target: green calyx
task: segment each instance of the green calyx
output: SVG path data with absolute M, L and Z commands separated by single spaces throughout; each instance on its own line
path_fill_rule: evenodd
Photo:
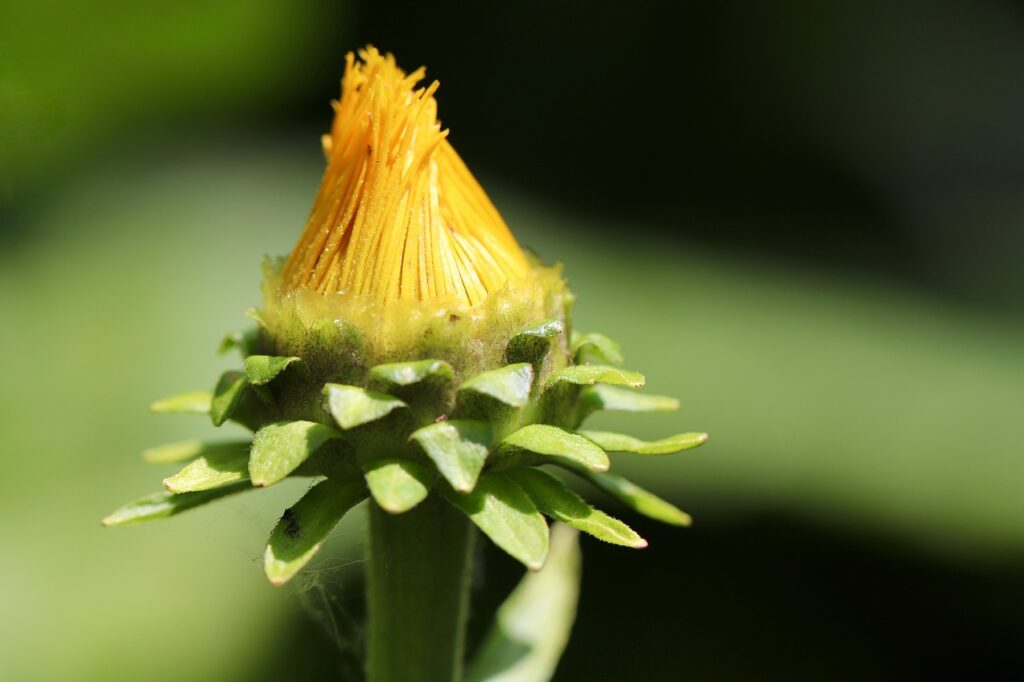
M 550 317 L 509 330 L 498 326 L 470 352 L 456 346 L 437 353 L 429 334 L 413 346 L 421 355 L 400 359 L 374 349 L 355 326 L 326 319 L 305 326 L 301 343 L 292 343 L 287 354 L 274 351 L 282 344 L 259 314 L 256 330 L 227 336 L 221 350 L 238 349 L 243 360 L 241 368 L 223 373 L 210 392 L 197 391 L 154 402 L 152 411 L 206 414 L 216 426 L 233 421 L 253 431 L 251 439 L 208 443 L 189 441 L 147 450 L 144 458 L 155 463 L 177 463 L 184 468 L 164 479 L 165 490 L 122 507 L 103 520 L 104 525 L 127 525 L 166 517 L 237 492 L 273 485 L 289 477 L 310 477 L 319 481 L 284 514 L 272 532 L 265 553 L 265 572 L 274 585 L 285 583 L 307 564 L 344 513 L 367 498 L 389 515 L 405 514 L 433 498 L 465 516 L 493 542 L 533 571 L 543 567 L 549 550 L 549 518 L 605 541 L 631 548 L 646 547 L 646 541 L 623 522 L 595 508 L 567 486 L 558 472 L 576 475 L 638 513 L 673 525 L 687 525 L 690 518 L 676 507 L 609 471 L 618 456 L 671 454 L 703 444 L 707 434 L 685 433 L 648 443 L 624 434 L 581 429 L 582 422 L 596 410 L 653 411 L 675 409 L 678 401 L 637 392 L 644 376 L 615 366 L 623 360 L 617 344 L 603 335 L 571 333 L 565 311 L 566 291 Z

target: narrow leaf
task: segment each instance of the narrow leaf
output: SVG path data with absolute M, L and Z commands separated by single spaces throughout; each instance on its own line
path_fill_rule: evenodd
M 223 451 L 234 451 L 243 450 L 247 452 L 251 441 L 247 440 L 212 442 L 205 442 L 197 440 L 187 440 L 163 445 L 145 450 L 142 454 L 144 461 L 157 464 L 170 463 L 176 463 L 193 459 L 202 456 Z
M 471 392 L 488 396 L 512 407 L 522 407 L 528 404 L 533 377 L 533 367 L 528 363 L 517 363 L 479 374 L 463 383 L 458 390 Z
M 692 522 L 691 517 L 670 503 L 643 489 L 622 477 L 611 473 L 596 473 L 571 463 L 567 468 L 589 481 L 594 485 L 632 509 L 647 517 L 677 526 L 689 526 Z
M 467 492 L 474 488 L 487 457 L 492 437 L 491 428 L 487 423 L 471 420 L 448 420 L 423 427 L 414 432 L 410 438 L 416 442 L 433 462 L 439 472 L 452 486 L 456 491 Z
M 647 542 L 624 523 L 592 507 L 562 482 L 547 472 L 531 467 L 518 467 L 505 473 L 527 493 L 542 513 L 608 543 L 635 548 L 643 548 L 647 546 Z
M 430 359 L 419 361 L 392 363 L 375 366 L 371 369 L 370 376 L 372 380 L 386 388 L 412 385 L 427 381 L 451 382 L 454 378 L 454 371 L 450 364 L 441 360 Z
M 301 358 L 293 356 L 288 357 L 263 355 L 250 355 L 244 359 L 244 370 L 250 384 L 261 386 L 267 384 L 275 378 L 291 364 L 297 362 L 301 362 Z
M 580 420 L 597 410 L 636 412 L 665 411 L 673 411 L 679 408 L 679 401 L 675 398 L 637 393 L 633 391 L 605 385 L 597 385 L 584 389 L 580 397 Z
M 645 382 L 644 376 L 639 373 L 602 365 L 574 365 L 557 370 L 548 378 L 546 386 L 550 387 L 562 382 L 579 385 L 608 384 L 630 386 L 634 388 L 642 386 Z
M 366 497 L 366 489 L 361 479 L 347 480 L 326 479 L 313 487 L 293 506 L 286 510 L 272 532 L 264 556 L 264 568 L 269 581 L 276 586 L 283 584 L 293 577 L 317 552 L 325 538 L 347 512 Z
M 338 425 L 345 429 L 350 429 L 380 419 L 395 410 L 407 406 L 404 402 L 390 395 L 367 391 L 360 387 L 338 384 L 325 384 L 323 392 L 328 401 L 328 408 Z
M 206 414 L 210 412 L 212 393 L 207 390 L 200 390 L 180 394 L 155 401 L 148 406 L 152 413 L 173 413 Z
M 592 357 L 600 361 L 614 365 L 622 364 L 624 360 L 618 343 L 603 334 L 595 333 L 578 334 L 574 332 L 572 337 L 571 350 L 577 364 L 581 364 Z
M 269 329 L 268 325 L 262 315 L 261 311 L 256 308 L 249 308 L 244 313 L 246 317 L 255 321 L 262 329 Z
M 208 452 L 191 462 L 175 475 L 164 479 L 163 484 L 168 491 L 175 493 L 197 492 L 222 487 L 248 478 L 249 446 L 247 442 L 244 446 L 233 449 L 224 449 L 213 452 Z
M 708 441 L 708 433 L 686 433 L 680 434 L 655 441 L 644 441 L 628 435 L 601 431 L 580 430 L 579 434 L 592 441 L 607 451 L 626 452 L 644 455 L 662 455 L 671 454 L 699 446 Z
M 248 382 L 244 373 L 236 371 L 229 371 L 222 374 L 214 391 L 209 410 L 210 416 L 214 425 L 219 427 L 230 418 L 239 404 L 248 386 Z
M 226 335 L 222 340 L 218 350 L 218 354 L 224 354 L 233 349 L 237 349 L 243 358 L 253 353 L 256 348 L 259 332 L 258 328 L 254 327 L 243 331 L 232 332 Z
M 527 574 L 497 612 L 494 622 L 467 673 L 467 682 L 545 682 L 553 677 L 560 658 L 568 642 L 575 618 L 579 594 L 581 562 L 577 533 L 566 526 L 557 524 L 552 527 L 550 553 L 542 571 Z
M 586 438 L 566 431 L 557 427 L 543 424 L 533 424 L 524 427 L 505 437 L 500 443 L 503 450 L 518 448 L 540 455 L 567 459 L 580 464 L 594 471 L 606 471 L 610 464 L 607 455 L 602 449 Z
M 526 493 L 513 481 L 499 473 L 490 473 L 481 477 L 473 491 L 468 493 L 453 492 L 446 495 L 450 502 L 465 513 L 494 543 L 531 570 L 540 570 L 544 563 L 548 549 L 548 528 L 546 522 Z
M 158 492 L 123 506 L 106 517 L 100 522 L 105 526 L 122 526 L 151 521 L 172 516 L 231 494 L 250 489 L 248 482 L 240 482 L 235 484 L 205 491 L 176 494 L 165 491 Z
M 431 472 L 424 465 L 406 460 L 390 459 L 375 461 L 367 465 L 365 477 L 367 485 L 374 499 L 381 508 L 390 513 L 396 514 L 408 511 L 425 499 L 428 494 L 431 481 Z
M 249 463 L 249 473 L 254 486 L 268 486 L 285 478 L 322 446 L 326 441 L 341 436 L 338 432 L 331 428 L 315 422 L 305 421 L 277 422 L 264 426 L 254 435 Z
M 565 326 L 561 319 L 552 318 L 530 326 L 521 330 L 512 336 L 506 348 L 506 360 L 510 363 L 528 362 L 535 366 L 544 360 L 556 338 L 564 331 Z

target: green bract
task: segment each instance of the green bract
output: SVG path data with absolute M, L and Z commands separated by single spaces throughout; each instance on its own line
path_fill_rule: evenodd
M 505 333 L 503 353 L 491 353 L 500 364 L 482 369 L 466 361 L 464 348 L 445 354 L 372 364 L 368 347 L 353 325 L 325 320 L 312 324 L 303 344 L 309 354 L 275 355 L 275 336 L 264 326 L 227 337 L 222 347 L 238 349 L 244 364 L 220 376 L 211 392 L 195 391 L 153 403 L 153 412 L 206 413 L 216 426 L 232 420 L 254 431 L 250 440 L 207 443 L 186 441 L 148 450 L 147 461 L 185 465 L 164 480 L 164 491 L 122 507 L 104 520 L 106 525 L 125 525 L 169 516 L 244 489 L 271 485 L 289 476 L 306 476 L 321 480 L 286 513 L 274 529 L 266 551 L 266 573 L 273 584 L 283 584 L 311 559 L 328 533 L 351 507 L 367 497 L 390 515 L 401 515 L 436 495 L 467 516 L 493 542 L 534 571 L 543 566 L 548 550 L 547 516 L 609 543 L 639 548 L 647 543 L 626 524 L 592 507 L 552 472 L 577 474 L 634 511 L 669 524 L 688 525 L 690 518 L 671 504 L 610 472 L 615 463 L 609 452 L 662 456 L 703 444 L 706 433 L 686 433 L 651 442 L 616 433 L 580 429 L 582 422 L 596 410 L 653 411 L 677 409 L 677 400 L 637 392 L 645 377 L 611 365 L 623 361 L 617 343 L 600 334 L 573 334 L 561 314 Z M 420 345 L 438 352 L 428 338 Z M 553 464 L 551 472 L 536 468 Z

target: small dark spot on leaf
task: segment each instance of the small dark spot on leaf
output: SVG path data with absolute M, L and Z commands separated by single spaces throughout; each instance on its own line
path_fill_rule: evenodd
M 284 532 L 293 539 L 297 538 L 301 531 L 301 529 L 297 519 L 297 516 L 292 508 L 287 508 L 282 516 L 282 520 L 285 524 Z
M 449 321 L 452 323 L 458 322 L 461 318 L 459 315 L 453 313 L 449 315 Z

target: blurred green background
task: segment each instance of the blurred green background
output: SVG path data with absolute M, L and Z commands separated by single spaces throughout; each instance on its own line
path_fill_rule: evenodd
M 345 52 L 370 41 L 441 81 L 439 105 L 453 142 L 483 181 L 520 240 L 565 269 L 580 298 L 576 325 L 615 336 L 653 391 L 683 397 L 678 415 L 602 417 L 595 424 L 652 437 L 687 430 L 710 431 L 709 446 L 666 460 L 620 457 L 615 466 L 694 514 L 696 526 L 682 532 L 633 519 L 652 547 L 638 554 L 586 542 L 580 619 L 557 679 L 1013 679 L 1024 663 L 1024 315 L 1024 85 L 1024 9 L 1008 2 L 686 2 L 350 3 L 221 0 L 167 3 L 8 0 L 0 5 L 0 358 L 0 678 L 13 680 L 332 679 L 350 669 L 358 646 L 360 518 L 347 519 L 304 583 L 277 591 L 265 584 L 258 557 L 278 511 L 302 489 L 286 485 L 146 527 L 103 531 L 98 518 L 167 475 L 136 457 L 144 447 L 214 431 L 199 420 L 147 415 L 149 399 L 205 385 L 232 361 L 213 352 L 224 330 L 245 326 L 242 310 L 259 302 L 260 258 L 287 252 L 301 230 L 322 170 L 318 136 L 327 129 Z M 475 582 L 473 642 L 520 572 L 505 556 L 487 550 Z

